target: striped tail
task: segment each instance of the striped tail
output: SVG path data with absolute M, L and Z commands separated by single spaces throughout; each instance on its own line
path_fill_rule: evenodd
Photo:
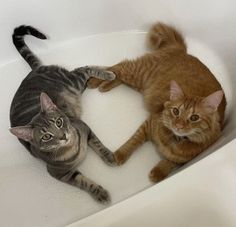
M 25 43 L 24 38 L 25 35 L 31 35 L 40 39 L 47 39 L 47 37 L 43 34 L 34 28 L 30 26 L 27 26 L 23 25 L 14 29 L 14 31 L 12 37 L 13 42 L 16 48 L 21 55 L 26 61 L 30 66 L 33 70 L 34 69 L 40 66 L 41 64 L 40 60 L 37 58 Z

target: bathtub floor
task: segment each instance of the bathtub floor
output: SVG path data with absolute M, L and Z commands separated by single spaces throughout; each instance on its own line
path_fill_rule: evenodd
M 63 226 L 90 215 L 107 207 L 98 204 L 86 193 L 78 189 L 55 180 L 48 175 L 44 164 L 29 155 L 21 144 L 8 132 L 9 124 L 8 119 L 10 103 L 17 88 L 22 80 L 30 70 L 24 60 L 19 59 L 1 67 L 0 74 L 3 79 L 0 89 L 0 98 L 1 102 L 0 117 L 1 132 L 0 137 L 1 141 L 0 182 L 0 206 L 1 222 L 2 226 L 51 226 Z M 145 32 L 122 32 L 93 36 L 69 41 L 59 46 L 50 48 L 54 44 L 50 40 L 45 42 L 31 38 L 27 38 L 27 43 L 33 48 L 39 45 L 41 50 L 39 55 L 43 63 L 60 65 L 70 69 L 84 65 L 112 65 L 125 58 L 133 58 L 145 52 Z M 127 87 L 123 85 L 107 93 L 100 93 L 96 90 L 86 90 L 83 97 L 83 114 L 82 119 L 89 125 L 108 148 L 115 150 L 131 136 L 147 116 L 141 95 Z M 110 192 L 112 199 L 111 205 L 123 200 L 151 186 L 147 176 L 150 170 L 160 159 L 156 153 L 154 147 L 151 143 L 145 143 L 124 166 L 114 168 L 106 166 L 94 152 L 89 149 L 87 157 L 80 167 L 80 171 L 106 188 Z M 223 64 L 213 52 L 198 43 L 190 41 L 190 50 L 203 59 L 213 72 L 222 75 L 226 74 Z

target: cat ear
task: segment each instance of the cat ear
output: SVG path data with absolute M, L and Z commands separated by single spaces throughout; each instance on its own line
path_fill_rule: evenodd
M 180 99 L 184 97 L 184 94 L 182 90 L 179 85 L 178 85 L 176 81 L 172 80 L 170 83 L 170 99 L 171 101 L 174 100 Z
M 218 90 L 220 91 L 217 91 L 211 94 L 205 98 L 203 99 L 201 103 L 204 108 L 207 109 L 208 112 L 215 112 L 217 109 L 222 100 L 224 94 L 222 90 Z
M 20 139 L 21 139 L 25 141 L 29 142 L 33 140 L 33 129 L 29 126 L 21 126 L 17 127 L 14 127 L 10 129 L 10 132 L 14 135 Z
M 48 112 L 55 111 L 57 108 L 55 104 L 54 104 L 50 98 L 46 93 L 42 92 L 40 95 L 40 99 L 41 109 L 42 112 Z

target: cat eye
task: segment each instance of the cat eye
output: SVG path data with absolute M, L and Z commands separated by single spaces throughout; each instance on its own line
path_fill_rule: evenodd
M 191 121 L 195 121 L 199 120 L 200 117 L 198 116 L 200 115 L 194 114 L 192 115 L 191 115 L 190 119 Z
M 56 126 L 59 128 L 61 128 L 63 124 L 63 119 L 62 118 L 58 118 L 56 121 Z
M 52 139 L 52 135 L 48 133 L 46 134 L 42 137 L 42 140 L 46 141 L 50 141 L 48 140 Z
M 179 110 L 177 108 L 173 108 L 172 111 L 174 115 L 178 116 L 179 114 Z

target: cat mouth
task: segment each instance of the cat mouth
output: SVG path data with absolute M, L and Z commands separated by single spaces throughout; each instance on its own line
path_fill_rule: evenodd
M 61 144 L 64 146 L 68 145 L 70 143 L 70 139 L 68 138 L 66 139 L 61 141 Z
M 66 134 L 65 137 L 65 139 L 61 140 L 61 142 L 62 146 L 66 146 L 70 144 L 71 144 L 71 135 L 70 134 Z
M 192 133 L 189 133 L 177 130 L 177 129 L 172 128 L 172 131 L 176 136 L 181 137 L 187 137 Z

